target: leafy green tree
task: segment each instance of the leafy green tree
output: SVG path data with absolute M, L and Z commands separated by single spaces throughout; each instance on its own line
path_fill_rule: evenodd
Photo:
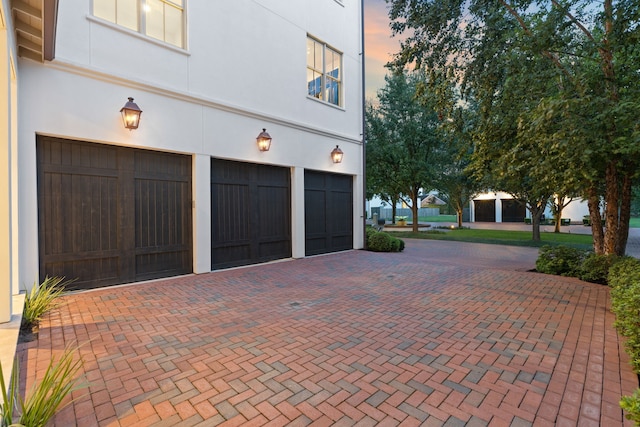
M 421 191 L 432 188 L 441 150 L 442 142 L 438 133 L 439 120 L 435 108 L 435 102 L 428 103 L 429 96 L 417 96 L 418 88 L 428 87 L 428 80 L 424 73 L 418 72 L 413 73 L 399 72 L 386 76 L 386 86 L 378 92 L 378 106 L 371 105 L 366 109 L 367 129 L 367 176 L 369 193 L 386 197 L 391 201 L 396 194 L 412 209 L 413 230 L 418 232 L 418 211 Z
M 523 165 L 502 165 L 508 177 L 523 172 L 522 181 L 537 192 L 528 197 L 538 198 L 549 191 L 552 183 L 574 181 L 588 201 L 596 253 L 621 254 L 625 251 L 630 215 L 632 182 L 638 173 L 640 155 L 640 89 L 637 73 L 640 56 L 640 3 L 635 0 L 605 0 L 599 4 L 588 0 L 495 1 L 479 0 L 389 0 L 393 32 L 408 34 L 392 64 L 396 69 L 412 64 L 455 77 L 464 95 L 472 95 L 479 100 L 481 122 L 474 140 L 486 156 L 484 163 L 505 156 Z M 492 166 L 489 171 L 495 184 L 501 176 L 499 169 Z M 538 166 L 531 172 L 536 152 L 538 157 Z M 481 173 L 482 165 L 476 164 L 476 173 Z M 527 92 L 516 90 L 521 85 Z

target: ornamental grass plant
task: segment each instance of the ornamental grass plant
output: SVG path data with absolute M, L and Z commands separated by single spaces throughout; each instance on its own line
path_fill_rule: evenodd
M 72 280 L 67 280 L 63 277 L 49 277 L 47 276 L 43 282 L 39 284 L 35 283 L 31 290 L 26 293 L 25 297 L 23 313 L 23 327 L 31 328 L 38 325 L 43 315 L 57 305 L 57 299 L 63 295 L 66 286 L 74 281 Z
M 54 416 L 58 411 L 71 403 L 71 399 L 66 399 L 72 392 L 89 386 L 78 374 L 83 366 L 83 361 L 81 357 L 77 359 L 73 356 L 77 353 L 77 346 L 67 346 L 58 360 L 52 358 L 41 380 L 33 385 L 27 393 L 25 399 L 19 395 L 19 366 L 17 358 L 15 359 L 8 388 L 0 365 L 0 385 L 3 399 L 0 417 L 1 427 L 17 426 L 32 427 L 44 427 Z

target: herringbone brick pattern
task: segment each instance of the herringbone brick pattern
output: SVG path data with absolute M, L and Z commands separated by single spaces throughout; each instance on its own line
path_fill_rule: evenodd
M 629 426 L 617 404 L 621 395 L 632 393 L 638 385 L 612 324 L 607 288 L 571 279 L 514 270 L 509 257 L 517 248 L 498 254 L 496 247 L 440 242 L 408 241 L 405 253 L 384 254 L 355 251 L 69 295 L 42 323 L 38 341 L 20 345 L 19 353 L 23 370 L 22 387 L 29 386 L 66 344 L 79 342 L 89 388 L 74 393 L 75 401 L 56 416 L 54 426 L 309 426 L 464 426 Z M 501 260 L 488 261 L 493 250 Z M 527 262 L 532 268 L 535 251 Z

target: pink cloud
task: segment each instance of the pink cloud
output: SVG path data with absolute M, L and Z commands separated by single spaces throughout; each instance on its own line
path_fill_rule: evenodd
M 387 6 L 384 0 L 365 0 L 365 23 L 364 27 L 365 37 L 365 63 L 366 81 L 365 96 L 372 99 L 376 97 L 377 90 L 383 87 L 385 83 L 383 79 L 388 70 L 383 66 L 392 59 L 393 54 L 399 51 L 400 47 L 400 37 L 391 37 L 391 30 L 389 27 L 389 22 Z

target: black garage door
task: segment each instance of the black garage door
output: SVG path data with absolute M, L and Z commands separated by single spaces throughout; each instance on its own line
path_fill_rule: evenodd
M 495 200 L 474 200 L 475 222 L 496 222 L 495 207 Z
M 192 268 L 191 157 L 187 156 L 38 136 L 37 140 L 38 180 L 40 277 L 61 276 L 76 280 L 71 286 L 77 290 L 190 273 Z
M 305 171 L 305 252 L 307 256 L 344 250 L 353 249 L 353 205 L 352 176 L 310 171 Z
M 290 172 L 288 168 L 237 162 L 212 158 L 211 174 L 212 270 L 250 264 L 291 257 L 291 227 Z
M 526 209 L 524 204 L 512 199 L 501 199 L 502 209 L 502 222 L 523 222 L 526 215 Z

